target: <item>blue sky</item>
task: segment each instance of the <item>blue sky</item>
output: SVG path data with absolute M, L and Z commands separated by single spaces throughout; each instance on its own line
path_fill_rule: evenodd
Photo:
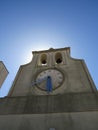
M 97 58 L 98 48 L 98 0 L 0 0 L 0 60 L 3 61 L 9 72 L 9 74 L 2 87 L 0 90 L 0 95 L 1 97 L 6 96 L 13 82 L 20 65 L 26 64 L 27 63 L 31 61 L 32 55 L 32 51 L 39 50 L 49 49 L 51 47 L 56 48 L 71 47 L 71 56 L 75 58 L 82 59 L 84 59 L 97 88 L 98 88 L 98 79 L 97 81 L 98 73 L 98 68 L 97 70 L 98 62 Z

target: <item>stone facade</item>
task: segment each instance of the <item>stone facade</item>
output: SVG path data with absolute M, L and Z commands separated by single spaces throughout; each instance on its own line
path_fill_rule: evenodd
M 85 64 L 83 60 L 78 59 L 74 59 L 70 57 L 70 48 L 55 49 L 51 48 L 51 49 L 45 51 L 33 52 L 33 58 L 31 62 L 29 64 L 21 66 L 17 74 L 14 82 L 9 93 L 6 97 L 0 99 L 0 130 L 22 130 L 20 129 L 27 130 L 97 130 L 98 128 L 98 93 L 93 81 Z M 60 85 L 55 89 L 54 88 L 51 92 L 47 92 L 47 91 L 40 88 L 41 87 L 43 87 L 45 81 L 42 81 L 42 83 L 34 83 L 36 80 L 36 76 L 37 78 L 39 74 L 42 79 L 44 74 L 45 74 L 46 77 L 46 72 L 49 72 L 50 76 L 53 78 L 52 82 L 57 83 L 56 79 L 58 79 L 58 75 L 54 75 L 55 70 L 59 70 L 59 72 L 61 72 L 59 76 L 61 82 L 61 78 L 63 79 Z M 61 76 L 62 73 L 63 78 Z M 39 88 L 39 84 L 41 84 L 40 86 Z M 45 71 L 48 70 L 50 71 Z
M 33 60 L 28 64 L 21 66 L 18 72 L 14 82 L 11 89 L 9 93 L 9 96 L 19 96 L 36 95 L 47 95 L 47 92 L 42 91 L 35 86 L 32 86 L 32 83 L 36 80 L 36 76 L 41 72 L 45 70 L 54 69 L 56 69 L 63 73 L 64 77 L 64 81 L 60 87 L 51 93 L 49 94 L 53 95 L 65 93 L 88 92 L 96 92 L 96 88 L 90 75 L 85 64 L 84 60 L 76 59 L 70 57 L 70 48 L 64 48 L 62 49 L 52 49 L 45 51 L 33 52 Z M 59 64 L 56 63 L 56 59 L 55 58 L 56 54 L 59 54 L 59 52 L 62 56 L 62 62 Z M 44 64 L 41 63 L 41 56 L 44 56 L 42 55 L 47 55 L 47 60 L 46 58 L 47 64 L 42 65 Z M 57 75 L 53 76 L 56 78 Z

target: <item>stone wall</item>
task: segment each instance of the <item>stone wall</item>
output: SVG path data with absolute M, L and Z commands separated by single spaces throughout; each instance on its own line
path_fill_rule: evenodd
M 46 114 L 26 114 L 10 115 L 1 115 L 0 118 L 0 130 L 51 130 L 50 128 L 54 129 L 55 130 L 98 130 L 98 111 L 94 112 L 93 111 L 89 111 L 87 112 L 75 112 L 71 113 L 71 112 L 62 113 Z
M 9 97 L 1 98 L 0 101 L 0 115 L 13 114 L 30 114 L 51 113 L 73 112 L 90 111 L 94 111 L 98 110 L 98 92 L 96 93 L 73 93 L 58 95 L 53 95 L 37 96 L 33 96 L 15 97 Z

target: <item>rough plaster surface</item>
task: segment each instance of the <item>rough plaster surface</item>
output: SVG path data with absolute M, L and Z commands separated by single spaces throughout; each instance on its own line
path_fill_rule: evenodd
M 14 115 L 10 115 L 0 116 L 0 130 L 49 130 L 49 128 L 55 128 L 55 130 L 86 130 L 97 130 L 98 128 L 98 112 L 88 111 L 90 112 L 84 112 L 68 113 L 62 113 L 46 114 L 32 114 Z

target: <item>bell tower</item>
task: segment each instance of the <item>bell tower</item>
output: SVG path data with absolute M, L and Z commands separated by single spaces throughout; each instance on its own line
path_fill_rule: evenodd
M 96 88 L 89 73 L 85 64 L 83 60 L 71 58 L 70 53 L 70 49 L 69 47 L 67 48 L 56 49 L 50 48 L 49 50 L 41 51 L 34 51 L 33 54 L 33 58 L 31 62 L 29 64 L 21 66 L 15 80 L 13 84 L 10 93 L 9 91 L 9 96 L 18 96 L 37 95 L 49 95 L 47 94 L 53 95 L 67 93 L 86 92 L 95 92 L 96 90 Z M 50 80 L 49 78 L 50 76 Z
M 0 99 L 0 130 L 98 130 L 98 93 L 93 81 L 88 70 L 84 60 L 72 58 L 70 55 L 70 47 L 65 48 L 61 48 L 57 49 L 50 48 L 49 50 L 37 51 L 33 51 L 33 57 L 30 63 L 20 66 L 19 70 L 14 81 L 10 90 L 8 96 Z

